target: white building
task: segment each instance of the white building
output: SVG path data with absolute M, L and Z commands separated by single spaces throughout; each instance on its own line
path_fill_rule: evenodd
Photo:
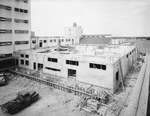
M 76 22 L 75 24 L 74 22 L 72 27 L 65 27 L 64 30 L 64 36 L 50 36 L 44 37 L 32 36 L 31 39 L 31 48 L 38 48 L 55 46 L 62 45 L 62 46 L 71 45 L 79 44 L 79 42 L 83 34 L 83 30 L 81 26 L 77 26 Z
M 0 54 L 9 55 L 11 56 L 13 52 L 14 51 L 26 49 L 29 49 L 30 47 L 30 37 L 31 15 L 30 4 L 30 0 L 0 0 Z
M 64 37 L 69 40 L 70 38 L 71 42 L 70 40 L 71 44 L 79 44 L 79 41 L 83 34 L 83 30 L 81 26 L 77 26 L 76 22 L 75 24 L 74 22 L 72 27 L 65 27 L 64 30 Z
M 33 36 L 35 37 L 31 37 L 31 48 L 39 48 L 52 47 L 60 45 L 58 44 L 63 45 L 68 45 L 71 43 L 69 41 L 65 41 L 67 40 L 62 36 L 51 36 L 43 37 Z
M 20 67 L 26 68 L 34 70 L 40 70 L 42 67 L 42 71 L 45 73 L 63 77 L 67 80 L 70 78 L 73 78 L 81 82 L 86 83 L 92 84 L 97 86 L 110 89 L 113 93 L 115 92 L 119 85 L 121 81 L 122 73 L 123 75 L 123 79 L 128 72 L 130 67 L 135 63 L 136 59 L 136 54 L 137 50 L 136 46 L 131 45 L 128 43 L 124 44 L 118 45 L 109 45 L 105 46 L 97 45 L 76 45 L 74 48 L 73 46 L 67 49 L 62 48 L 62 50 L 58 50 L 56 46 L 52 48 L 47 51 L 47 49 L 36 49 L 20 51 L 16 52 L 16 58 L 18 59 L 18 63 Z
M 69 45 L 86 44 L 102 44 L 106 45 L 107 44 L 111 44 L 112 42 L 111 43 L 112 35 L 110 34 L 103 34 L 87 35 L 83 35 L 83 30 L 81 26 L 77 26 L 74 22 L 72 27 L 65 27 L 64 30 L 64 36 L 49 36 L 45 37 L 31 36 L 31 48 L 37 48 L 56 46 L 60 45 L 63 46 Z

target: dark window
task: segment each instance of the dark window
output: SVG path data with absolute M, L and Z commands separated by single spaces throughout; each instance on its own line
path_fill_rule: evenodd
M 52 42 L 52 40 L 49 41 Z
M 0 42 L 0 46 L 11 46 L 12 44 L 12 42 Z
M 0 16 L 0 21 L 9 22 L 13 21 L 12 20 L 11 18 L 1 17 Z
M 36 43 L 36 40 L 32 40 L 32 43 Z
M 30 32 L 27 30 L 15 30 L 13 31 L 17 34 L 26 34 Z
M 21 65 L 24 65 L 24 60 L 21 60 Z
M 29 44 L 29 42 L 27 41 L 15 41 L 15 45 L 25 44 Z
M 25 55 L 26 58 L 29 58 L 29 55 Z
M 102 69 L 105 70 L 106 70 L 106 65 L 102 65 Z
M 26 60 L 25 63 L 28 67 L 29 65 L 29 61 Z
M 106 70 L 106 65 L 97 64 L 93 63 L 89 63 L 89 67 L 91 68 L 100 69 Z
M 70 41 L 70 39 L 67 40 Z
M 39 63 L 38 64 L 38 71 L 42 69 L 43 68 L 43 64 Z
M 20 9 L 20 12 L 23 12 L 23 9 Z
M 54 39 L 54 42 L 56 42 L 56 39 Z
M 28 3 L 28 0 L 22 0 L 26 3 Z
M 24 57 L 24 54 L 21 54 L 21 57 Z
M 48 61 L 54 62 L 58 62 L 58 59 L 56 58 L 48 58 Z
M 0 29 L 0 35 L 2 33 L 3 34 L 8 33 L 12 33 L 12 30 L 2 29 Z
M 24 20 L 24 23 L 28 23 L 28 20 Z
M 44 40 L 44 43 L 46 43 L 46 40 Z
M 42 42 L 40 40 L 39 47 L 42 47 Z
M 19 8 L 14 8 L 15 11 L 19 12 Z
M 56 58 L 52 58 L 52 62 L 57 62 L 57 59 Z
M 33 69 L 36 70 L 36 62 L 34 62 L 33 65 Z
M 62 43 L 64 41 L 62 38 Z
M 54 71 L 62 71 L 59 69 L 49 67 L 45 67 L 46 69 Z
M 24 13 L 28 13 L 28 10 L 24 10 Z
M 16 8 L 13 9 L 17 12 L 25 13 L 28 13 L 28 10 Z
M 128 54 L 127 53 L 126 58 L 128 58 Z
M 90 63 L 89 66 L 90 68 L 94 68 L 93 63 Z
M 68 77 L 76 77 L 76 70 L 70 69 L 68 69 Z
M 28 23 L 28 20 L 18 19 L 14 19 L 14 22 L 19 23 Z M 26 31 L 25 29 L 24 31 Z M 22 29 L 22 31 L 23 31 L 23 30 Z
M 6 6 L 6 10 L 11 10 L 12 8 L 10 6 Z
M 2 9 L 11 10 L 12 8 L 10 6 L 2 5 L 0 3 L 0 9 Z
M 116 74 L 116 81 L 120 80 L 119 79 L 119 71 L 117 71 Z
M 79 64 L 79 62 L 78 61 L 66 60 L 66 64 L 74 65 L 78 66 Z
M 66 64 L 69 64 L 69 60 L 66 60 Z

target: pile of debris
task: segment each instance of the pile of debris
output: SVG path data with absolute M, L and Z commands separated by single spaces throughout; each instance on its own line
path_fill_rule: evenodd
M 71 83 L 64 83 L 57 78 L 49 76 L 50 75 L 41 75 L 39 72 L 40 76 L 37 78 L 41 78 L 46 80 L 69 88 L 70 89 L 64 90 L 68 92 L 60 91 L 55 93 L 59 102 L 60 103 L 64 105 L 72 111 L 75 111 L 77 108 L 86 112 L 90 113 L 99 114 L 103 116 L 106 116 L 106 114 L 111 113 L 115 114 L 115 115 L 119 114 L 120 111 L 123 105 L 121 101 L 115 99 L 112 94 L 111 94 L 107 91 L 104 89 L 97 88 L 92 85 L 83 85 L 79 83 L 75 82 Z M 45 84 L 35 82 L 24 77 L 19 77 L 18 75 L 15 79 L 15 84 L 30 90 L 31 89 L 33 89 L 40 93 L 47 93 L 51 92 L 52 88 L 50 86 L 44 85 Z M 30 75 L 36 74 L 31 71 L 23 69 L 19 69 L 20 72 Z M 80 94 L 82 95 L 80 95 L 75 97 L 73 94 L 69 94 L 69 93 Z M 79 96 L 83 96 L 81 98 L 81 100 Z M 89 95 L 84 94 L 82 93 L 86 93 Z M 77 92 L 75 91 L 72 90 L 77 90 Z
M 102 116 L 106 116 L 106 114 L 110 113 L 116 116 L 118 115 L 121 110 L 121 109 L 123 105 L 123 104 L 120 100 L 116 100 L 110 93 L 104 90 L 102 91 L 98 94 L 100 96 L 95 95 L 97 96 L 94 95 L 90 97 L 85 97 L 87 96 L 82 97 L 82 99 L 80 101 L 80 110 L 82 110 L 88 113 L 92 114 L 96 114 Z

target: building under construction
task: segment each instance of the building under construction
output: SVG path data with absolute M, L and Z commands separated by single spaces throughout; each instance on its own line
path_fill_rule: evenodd
M 91 44 L 92 45 L 87 44 L 83 45 L 83 44 L 76 45 L 52 47 L 46 48 L 34 49 L 19 51 L 15 52 L 16 59 L 17 63 L 21 67 L 33 70 L 39 71 L 39 70 L 43 73 L 51 74 L 51 75 L 64 77 L 62 78 L 66 80 L 66 81 L 70 79 L 74 79 L 81 82 L 90 84 L 109 89 L 114 93 L 120 84 L 123 80 L 123 79 L 135 62 L 136 61 L 137 53 L 137 49 L 135 45 L 132 45 L 128 43 L 123 43 L 119 45 L 109 44 L 111 45 L 106 45 L 104 46 L 99 44 L 95 45 Z

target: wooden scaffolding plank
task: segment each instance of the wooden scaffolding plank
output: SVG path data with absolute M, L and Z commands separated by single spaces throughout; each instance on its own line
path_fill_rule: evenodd
M 119 59 L 119 64 L 121 76 L 121 81 L 123 90 L 124 92 L 124 87 L 123 78 L 123 74 L 121 62 L 121 59 Z

